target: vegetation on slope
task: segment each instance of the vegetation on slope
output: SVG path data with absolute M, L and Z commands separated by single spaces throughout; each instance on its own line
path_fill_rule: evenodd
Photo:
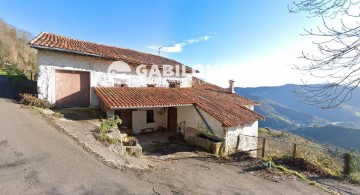
M 307 173 L 320 175 L 325 176 L 331 176 L 340 177 L 343 169 L 344 163 L 342 155 L 344 151 L 334 152 L 332 148 L 328 148 L 316 143 L 296 135 L 294 135 L 288 132 L 272 130 L 267 130 L 263 128 L 259 128 L 259 137 L 263 137 L 266 138 L 265 156 L 275 162 L 275 163 L 284 165 L 296 170 L 302 171 Z M 295 158 L 293 158 L 294 152 L 294 144 L 297 144 Z M 262 140 L 259 140 L 259 147 L 262 147 Z
M 18 69 L 22 71 L 22 72 L 34 70 L 36 62 L 36 51 L 28 46 L 28 43 L 32 36 L 31 34 L 25 31 L 18 29 L 11 25 L 0 19 L 0 69 L 4 68 L 9 69 L 14 69 L 12 70 Z
M 324 127 L 305 127 L 290 131 L 291 132 L 300 135 L 304 137 L 313 139 L 323 144 L 329 144 L 337 146 L 344 148 L 349 148 L 351 149 L 360 151 L 360 144 L 359 140 L 360 136 L 360 129 L 356 129 L 344 127 L 333 125 L 328 125 Z

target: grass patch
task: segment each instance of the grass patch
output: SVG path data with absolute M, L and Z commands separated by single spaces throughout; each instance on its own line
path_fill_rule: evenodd
M 13 70 L 8 70 L 0 69 L 0 76 L 2 76 L 8 79 L 18 91 L 18 93 L 26 93 L 35 94 L 37 93 L 37 89 L 36 82 L 34 81 L 30 81 L 21 71 L 17 69 Z
M 56 117 L 61 118 L 65 117 L 64 116 L 64 114 L 59 112 L 55 112 L 53 115 Z
M 322 176 L 330 177 L 343 178 L 343 172 L 345 163 L 344 161 L 343 154 L 324 147 L 324 146 L 317 144 L 299 136 L 294 135 L 288 132 L 285 132 L 273 130 L 269 131 L 265 129 L 259 129 L 259 135 L 266 138 L 265 156 L 272 159 L 275 163 L 283 165 L 297 171 L 305 172 Z M 293 159 L 294 144 L 295 143 L 297 144 L 296 155 Z M 259 139 L 258 147 L 262 149 L 262 143 L 263 139 Z
M 304 175 L 301 172 L 294 170 L 289 169 L 281 165 L 278 165 L 274 163 L 271 159 L 272 158 L 267 157 L 263 159 L 266 162 L 271 162 L 272 166 L 273 167 L 285 173 L 294 175 L 299 178 L 307 182 L 312 185 L 316 186 L 325 191 L 332 194 L 338 194 L 338 193 L 331 190 L 322 186 L 318 183 L 315 181 L 310 180 Z
M 15 84 L 15 85 L 25 81 L 26 80 L 28 79 L 24 76 L 26 75 L 21 74 L 16 71 L 10 70 L 0 70 L 0 74 L 1 76 L 5 76 L 6 78 L 10 79 L 13 84 Z
M 7 75 L 7 71 L 1 70 L 0 71 L 0 75 L 3 76 Z

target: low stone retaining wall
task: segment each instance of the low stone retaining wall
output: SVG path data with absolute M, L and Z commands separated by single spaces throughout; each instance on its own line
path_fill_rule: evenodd
M 189 144 L 197 146 L 205 150 L 210 153 L 217 155 L 221 155 L 222 153 L 223 144 L 223 140 L 220 138 L 213 135 L 207 134 L 201 131 L 188 127 L 185 131 L 185 139 Z

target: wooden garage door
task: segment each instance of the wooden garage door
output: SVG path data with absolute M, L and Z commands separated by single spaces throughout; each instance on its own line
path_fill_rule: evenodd
M 56 106 L 61 107 L 86 107 L 90 105 L 90 77 L 89 72 L 74 71 L 56 70 Z

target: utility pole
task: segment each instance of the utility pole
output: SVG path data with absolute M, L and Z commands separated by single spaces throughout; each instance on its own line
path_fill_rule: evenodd
M 162 47 L 159 47 L 158 52 L 159 57 L 160 56 L 160 52 L 161 48 L 165 47 L 164 46 L 160 46 Z

